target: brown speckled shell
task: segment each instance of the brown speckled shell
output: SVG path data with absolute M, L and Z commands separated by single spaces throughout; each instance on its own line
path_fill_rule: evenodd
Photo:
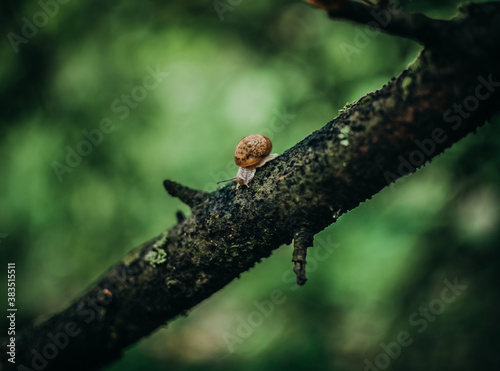
M 259 134 L 254 134 L 245 137 L 238 143 L 236 147 L 234 156 L 236 165 L 240 167 L 246 167 L 254 165 L 271 152 L 272 146 L 271 140 L 267 137 L 263 135 Z

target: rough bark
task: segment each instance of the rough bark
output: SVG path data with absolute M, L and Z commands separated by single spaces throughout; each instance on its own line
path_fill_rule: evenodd
M 336 118 L 258 170 L 249 187 L 236 188 L 234 183 L 210 194 L 196 191 L 170 181 L 163 182 L 167 191 L 191 206 L 191 213 L 185 220 L 181 215 L 177 225 L 135 249 L 70 306 L 46 321 L 19 334 L 16 341 L 16 370 L 36 369 L 32 363 L 37 352 L 50 354 L 56 338 L 67 341 L 54 358 L 48 360 L 43 370 L 84 370 L 97 369 L 120 357 L 124 349 L 209 297 L 279 247 L 296 239 L 294 261 L 300 284 L 305 280 L 305 253 L 315 234 L 336 221 L 339 216 L 369 199 L 392 181 L 413 171 L 485 123 L 499 108 L 500 65 L 494 57 L 500 45 L 500 2 L 464 6 L 452 21 L 434 21 L 421 15 L 401 14 L 391 9 L 396 24 L 387 24 L 385 31 L 414 38 L 426 46 L 410 67 L 377 91 L 363 97 Z M 329 15 L 359 22 L 369 22 L 365 12 L 377 9 L 356 3 L 356 12 L 329 9 Z M 3 351 L 0 357 L 4 369 L 11 367 Z M 427 37 L 430 26 L 435 37 Z M 344 6 L 354 6 L 347 0 Z

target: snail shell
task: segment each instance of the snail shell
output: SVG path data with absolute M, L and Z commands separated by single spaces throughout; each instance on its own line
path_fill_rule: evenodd
M 269 161 L 279 156 L 276 154 L 270 154 L 272 147 L 271 140 L 266 136 L 259 134 L 254 134 L 245 137 L 237 144 L 234 155 L 235 163 L 239 168 L 236 177 L 218 182 L 217 184 L 228 181 L 232 181 L 236 180 L 238 184 L 237 187 L 242 186 L 247 186 L 254 176 L 257 168 L 262 166 Z
M 263 135 L 259 134 L 254 134 L 245 137 L 238 143 L 236 147 L 234 156 L 236 165 L 240 167 L 248 167 L 256 164 L 263 158 L 270 154 L 272 149 L 272 145 L 271 140 L 267 137 Z

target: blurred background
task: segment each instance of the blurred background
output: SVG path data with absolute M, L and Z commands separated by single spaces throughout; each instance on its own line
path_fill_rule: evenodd
M 231 156 L 238 139 L 252 133 L 264 133 L 273 140 L 275 152 L 281 153 L 336 116 L 343 105 L 379 88 L 415 59 L 421 47 L 414 42 L 381 34 L 368 36 L 362 27 L 328 19 L 324 13 L 299 1 L 226 0 L 214 1 L 126 1 L 44 2 L 15 0 L 3 2 L 0 54 L 0 257 L 4 270 L 8 261 L 17 263 L 17 328 L 63 309 L 129 250 L 175 224 L 175 211 L 189 209 L 163 191 L 162 181 L 167 178 L 208 192 L 217 189 L 215 182 L 237 173 Z M 106 370 L 249 370 L 375 370 L 379 369 L 446 370 L 498 369 L 500 294 L 497 287 L 499 277 L 500 133 L 498 117 L 414 174 L 387 188 L 315 237 L 315 247 L 309 251 L 308 284 L 298 289 L 291 274 L 291 246 L 285 246 L 189 313 L 127 350 L 124 358 Z M 400 1 L 401 8 L 447 19 L 455 14 L 459 1 Z M 6 271 L 0 275 L 2 303 L 6 303 Z M 7 329 L 6 317 L 1 316 L 0 328 Z

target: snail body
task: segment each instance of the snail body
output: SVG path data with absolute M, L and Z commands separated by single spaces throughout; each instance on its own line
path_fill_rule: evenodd
M 259 134 L 254 134 L 245 137 L 237 144 L 234 155 L 235 163 L 239 168 L 236 177 L 218 182 L 217 184 L 224 182 L 232 181 L 236 180 L 238 183 L 237 188 L 240 186 L 247 186 L 254 176 L 257 169 L 278 156 L 278 154 L 270 154 L 272 147 L 271 140 L 266 136 Z

